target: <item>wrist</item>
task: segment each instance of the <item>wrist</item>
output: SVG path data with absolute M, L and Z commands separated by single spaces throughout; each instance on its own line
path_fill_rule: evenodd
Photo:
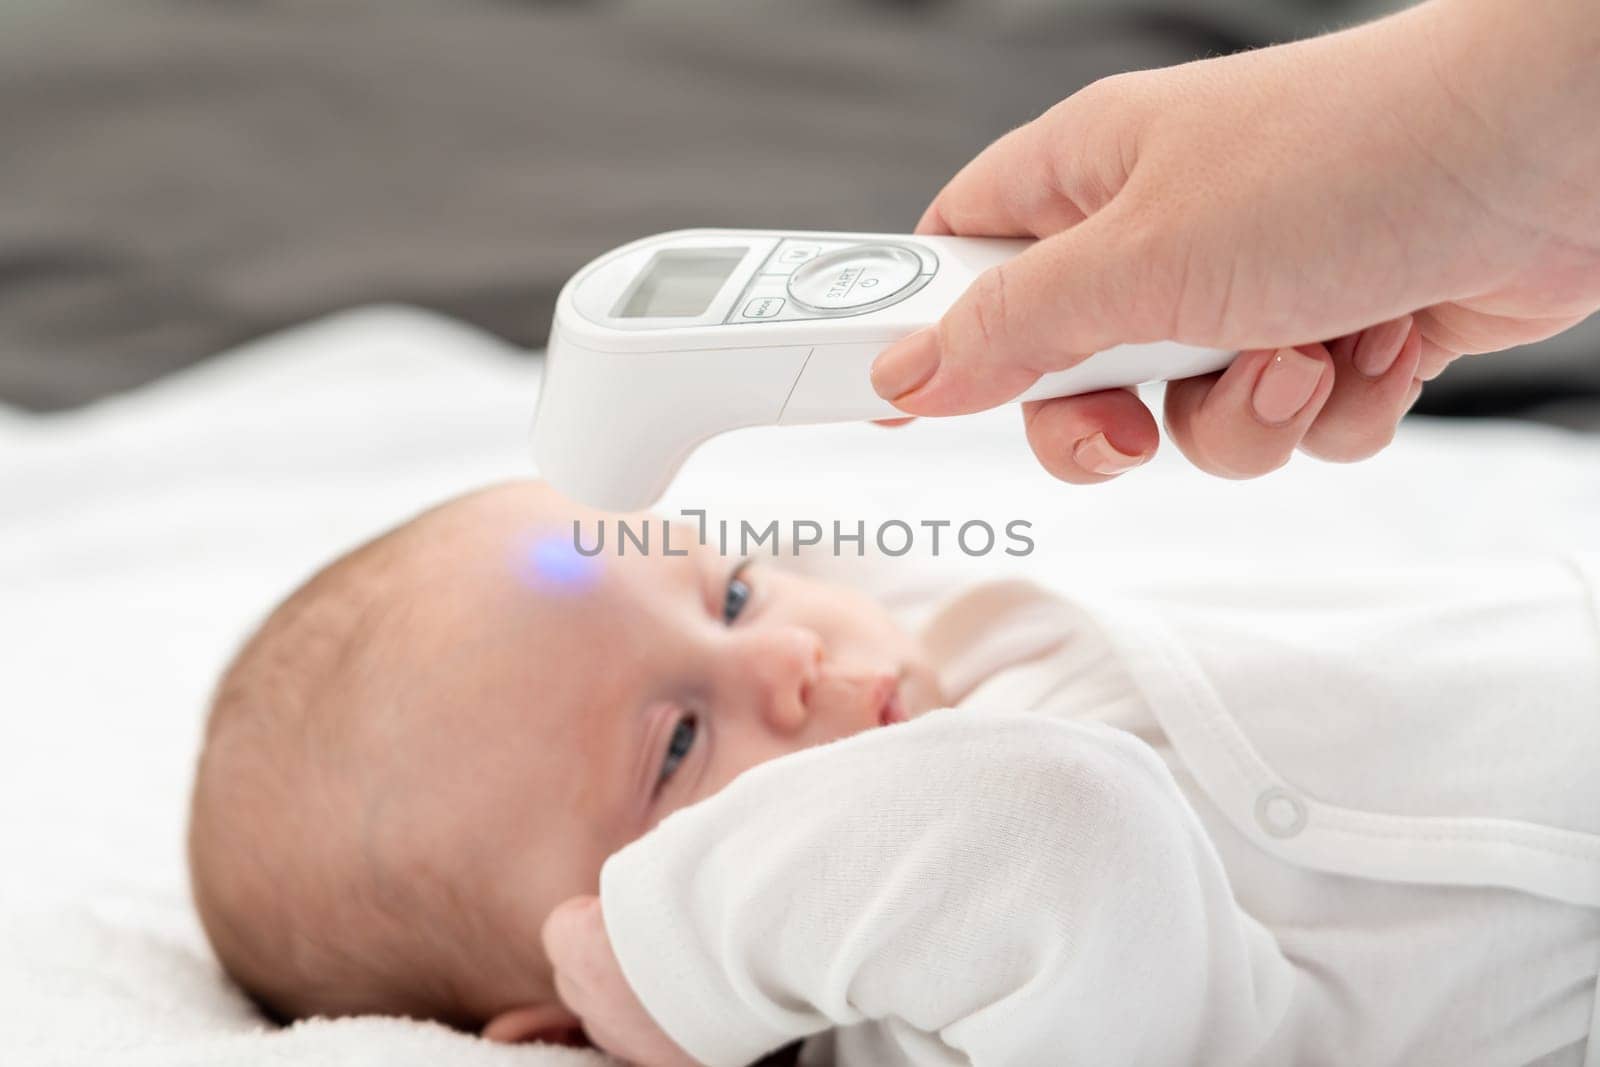
M 1411 62 L 1400 66 L 1403 93 L 1415 94 L 1415 134 L 1427 142 L 1435 161 L 1476 205 L 1556 238 L 1600 241 L 1600 190 L 1593 177 L 1600 172 L 1600 141 L 1593 120 L 1600 111 L 1600 7 L 1591 0 L 1539 0 L 1511 5 L 1503 0 L 1430 0 L 1395 20 Z

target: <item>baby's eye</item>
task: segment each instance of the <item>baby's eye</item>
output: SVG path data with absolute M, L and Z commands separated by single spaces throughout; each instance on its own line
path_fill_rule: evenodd
M 738 618 L 751 596 L 751 587 L 741 576 L 748 563 L 739 565 L 730 577 L 726 588 L 723 609 L 723 622 L 729 626 Z
M 671 735 L 658 780 L 658 788 L 672 776 L 692 749 L 698 730 L 698 724 L 694 715 L 686 715 L 677 722 Z

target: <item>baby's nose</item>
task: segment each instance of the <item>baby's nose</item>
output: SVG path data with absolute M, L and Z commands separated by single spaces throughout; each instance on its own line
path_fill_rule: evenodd
M 824 655 L 822 641 L 811 631 L 799 628 L 790 628 L 767 635 L 752 652 L 750 659 L 757 691 L 755 703 L 769 728 L 780 733 L 792 733 L 801 729 L 810 718 L 813 690 Z

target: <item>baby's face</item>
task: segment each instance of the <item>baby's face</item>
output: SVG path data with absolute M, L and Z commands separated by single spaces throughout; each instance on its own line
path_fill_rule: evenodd
M 573 518 L 584 521 L 584 545 L 593 545 L 597 515 L 582 512 L 541 485 L 518 485 L 468 499 L 441 523 L 418 571 L 420 594 L 402 625 L 397 659 L 404 675 L 391 683 L 403 711 L 394 733 L 406 784 L 385 822 L 465 864 L 484 893 L 504 893 L 517 919 L 508 936 L 533 937 L 548 909 L 572 894 L 595 892 L 603 859 L 676 810 L 715 793 L 741 772 L 767 760 L 914 716 L 941 703 L 933 671 L 924 654 L 875 601 L 853 590 L 784 571 L 769 561 L 732 561 L 694 544 L 691 527 L 675 528 L 672 557 L 660 552 L 661 520 L 652 520 L 652 553 L 617 556 L 612 519 L 603 554 L 587 559 L 573 549 Z

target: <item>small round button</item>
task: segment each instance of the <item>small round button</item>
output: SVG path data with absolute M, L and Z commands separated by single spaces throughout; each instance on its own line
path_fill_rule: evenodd
M 836 250 L 809 260 L 795 270 L 788 283 L 788 291 L 797 304 L 812 311 L 862 310 L 870 306 L 892 302 L 895 297 L 915 283 L 922 269 L 921 259 L 911 250 L 894 245 L 870 244 Z
M 1256 819 L 1263 829 L 1273 836 L 1283 838 L 1295 836 L 1303 830 L 1308 820 L 1308 812 L 1304 802 L 1286 790 L 1275 787 L 1262 792 L 1258 797 L 1255 806 Z

